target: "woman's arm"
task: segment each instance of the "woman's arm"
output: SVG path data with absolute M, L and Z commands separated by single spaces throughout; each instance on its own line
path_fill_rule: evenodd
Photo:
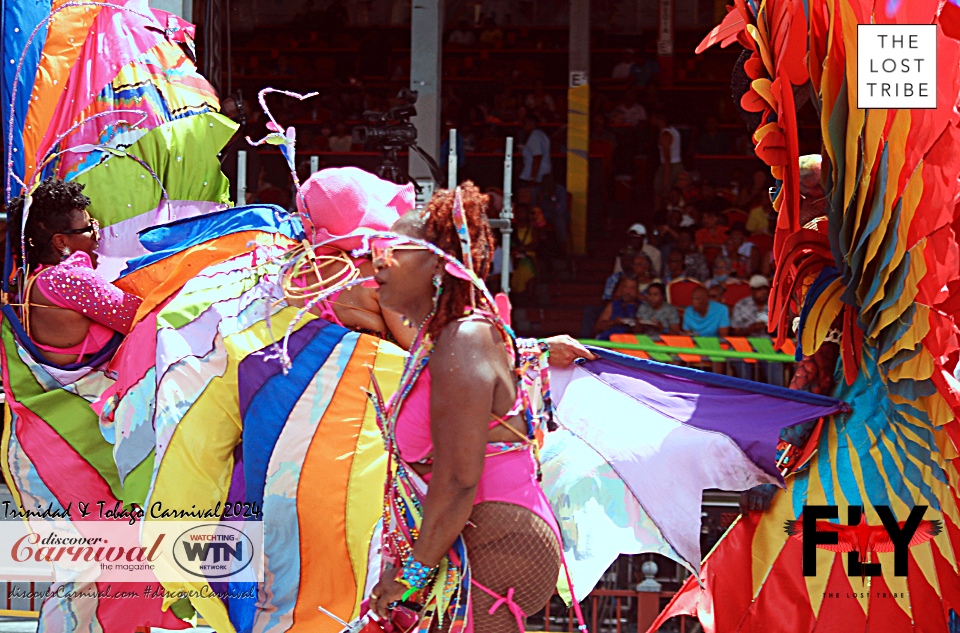
M 73 310 L 83 316 L 123 334 L 129 333 L 142 299 L 126 292 L 99 276 L 92 268 L 80 265 L 62 264 L 53 268 L 48 272 L 42 272 L 35 283 L 42 295 L 57 306 Z
M 430 359 L 431 385 L 431 434 L 434 447 L 431 479 L 424 502 L 421 529 L 412 551 L 414 562 L 432 568 L 439 564 L 465 526 L 472 511 L 478 485 L 484 466 L 487 438 L 487 427 L 492 415 L 495 387 L 497 380 L 496 361 L 506 362 L 500 336 L 488 322 L 462 321 L 447 325 L 439 339 Z M 406 586 L 394 580 L 396 573 L 386 572 L 371 593 L 371 606 L 379 616 L 386 617 L 389 603 L 400 599 L 407 591 Z
M 444 330 L 431 357 L 431 433 L 434 446 L 432 476 L 424 503 L 424 514 L 420 535 L 413 550 L 414 559 L 428 566 L 435 566 L 447 552 L 464 527 L 471 513 L 484 464 L 489 422 L 493 412 L 495 386 L 497 381 L 496 362 L 507 363 L 499 335 L 488 322 L 465 321 L 452 324 Z

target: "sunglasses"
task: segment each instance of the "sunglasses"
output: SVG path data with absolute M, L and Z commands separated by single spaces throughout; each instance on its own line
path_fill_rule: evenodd
M 379 260 L 383 262 L 385 266 L 389 266 L 393 261 L 393 252 L 398 250 L 409 251 L 425 251 L 430 250 L 425 247 L 412 243 L 407 242 L 401 238 L 382 238 L 372 240 L 370 244 L 371 252 L 371 259 L 375 261 Z
M 76 229 L 71 229 L 60 231 L 61 234 L 68 235 L 92 233 L 99 235 L 100 226 L 98 221 L 93 218 L 88 225 L 84 227 Z

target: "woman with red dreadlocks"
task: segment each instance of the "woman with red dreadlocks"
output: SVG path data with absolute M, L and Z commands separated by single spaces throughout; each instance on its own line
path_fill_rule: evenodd
M 479 281 L 488 273 L 494 244 L 486 216 L 487 198 L 470 182 L 454 191 L 439 191 L 423 211 L 406 213 L 392 229 L 408 239 L 375 240 L 372 245 L 380 305 L 398 312 L 419 328 L 396 395 L 388 403 L 379 402 L 381 425 L 392 461 L 386 495 L 383 549 L 384 569 L 369 598 L 374 613 L 407 628 L 392 611 L 399 603 L 420 611 L 418 629 L 425 632 L 434 624 L 443 630 L 497 633 L 524 630 L 524 616 L 542 608 L 553 593 L 562 559 L 558 525 L 538 482 L 530 404 L 518 375 L 515 342 Z M 593 356 L 581 346 L 580 356 Z

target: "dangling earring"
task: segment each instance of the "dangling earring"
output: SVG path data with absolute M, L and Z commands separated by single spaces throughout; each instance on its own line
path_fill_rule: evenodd
M 65 246 L 61 252 L 62 260 L 64 260 L 69 257 L 72 253 L 71 249 L 69 247 Z

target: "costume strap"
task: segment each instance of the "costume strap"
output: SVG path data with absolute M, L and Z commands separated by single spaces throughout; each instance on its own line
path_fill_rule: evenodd
M 460 242 L 463 259 L 463 264 L 468 271 L 474 272 L 474 268 L 472 258 L 471 241 L 468 227 L 463 205 L 461 188 L 458 185 L 455 190 L 455 194 L 452 215 L 454 226 Z M 470 293 L 472 309 L 476 307 L 475 289 L 471 283 Z
M 560 549 L 561 563 L 564 570 L 571 596 L 572 606 L 578 622 L 578 630 L 584 633 L 588 631 L 583 614 L 575 594 L 571 576 L 570 577 L 569 567 L 565 559 L 562 544 Z

